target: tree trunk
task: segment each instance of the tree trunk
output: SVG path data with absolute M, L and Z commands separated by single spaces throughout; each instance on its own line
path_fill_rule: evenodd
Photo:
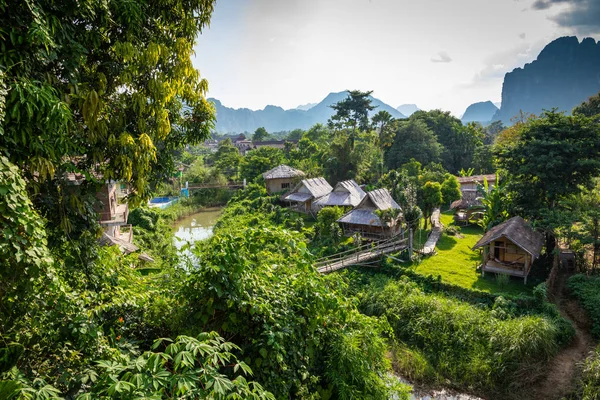
M 554 235 L 550 233 L 546 233 L 546 251 L 548 255 L 552 255 L 556 247 L 556 239 Z

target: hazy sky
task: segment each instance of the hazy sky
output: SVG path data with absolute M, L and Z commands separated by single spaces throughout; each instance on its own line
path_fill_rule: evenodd
M 405 103 L 414 103 L 423 109 L 442 108 L 460 116 L 470 103 L 488 100 L 500 102 L 503 74 L 535 59 L 542 48 L 553 39 L 564 35 L 593 36 L 600 40 L 600 0 L 248 0 L 218 0 L 210 27 L 199 37 L 196 52 L 195 65 L 209 82 L 209 97 L 217 98 L 228 107 L 260 109 L 269 104 L 278 105 L 286 109 L 307 103 L 319 102 L 330 92 L 348 89 L 374 90 L 374 96 L 395 107 Z

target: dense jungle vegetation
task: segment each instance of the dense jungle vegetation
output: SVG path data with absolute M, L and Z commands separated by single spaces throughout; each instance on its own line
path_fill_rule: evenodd
M 348 98 L 333 106 L 336 113 L 327 124 L 288 133 L 299 142 L 281 149 L 262 147 L 242 155 L 229 139 L 220 142 L 214 154 L 202 145 L 214 127 L 214 108 L 205 98 L 208 84 L 193 67 L 190 58 L 195 40 L 210 21 L 214 0 L 139 2 L 120 0 L 11 1 L 0 1 L 0 365 L 0 399 L 242 399 L 407 399 L 410 389 L 397 375 L 421 384 L 453 388 L 491 398 L 511 397 L 543 375 L 548 361 L 571 341 L 575 330 L 550 301 L 544 283 L 520 293 L 475 290 L 411 268 L 413 260 L 384 259 L 378 269 L 356 268 L 330 275 L 320 275 L 313 266 L 314 259 L 361 244 L 360 236 L 345 237 L 336 221 L 346 210 L 326 207 L 315 217 L 294 213 L 266 192 L 261 174 L 282 163 L 301 169 L 310 177 L 323 176 L 331 183 L 353 178 L 368 189 L 387 188 L 401 206 L 406 227 L 427 235 L 429 217 L 438 206 L 444 209 L 461 195 L 456 176 L 498 172 L 502 183 L 483 195 L 484 214 L 479 233 L 519 214 L 545 235 L 546 247 L 537 267 L 545 279 L 558 241 L 566 241 L 575 252 L 581 274 L 570 279 L 569 286 L 593 320 L 598 335 L 599 192 L 600 160 L 600 96 L 596 96 L 567 115 L 552 110 L 515 121 L 514 126 L 464 124 L 444 110 L 420 111 L 401 121 L 382 111 L 370 116 L 369 92 L 350 91 Z M 135 254 L 123 255 L 117 247 L 100 247 L 96 193 L 106 179 L 126 183 L 134 188 L 128 196 L 135 243 L 156 260 L 151 268 Z M 173 246 L 172 222 L 202 207 L 228 203 L 210 239 L 190 247 L 194 257 L 183 257 Z M 145 204 L 153 194 L 174 194 L 181 182 L 224 183 L 246 179 L 249 186 L 234 193 L 217 189 L 201 191 L 167 210 L 148 209 Z M 573 398 L 594 399 L 600 397 L 597 353 L 587 359 Z M 85 177 L 76 187 L 69 178 L 73 173 Z M 453 225 L 443 237 L 461 234 Z M 172 179 L 178 167 L 184 165 L 182 176 Z M 259 128 L 257 138 L 270 134 Z

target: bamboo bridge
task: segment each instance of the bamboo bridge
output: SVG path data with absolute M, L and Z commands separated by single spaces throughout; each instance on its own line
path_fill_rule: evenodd
M 384 255 L 401 251 L 409 248 L 409 240 L 402 238 L 393 238 L 377 243 L 369 243 L 365 245 L 316 260 L 314 265 L 320 273 L 326 274 L 332 272 L 351 266 L 372 266 L 377 263 L 379 258 Z

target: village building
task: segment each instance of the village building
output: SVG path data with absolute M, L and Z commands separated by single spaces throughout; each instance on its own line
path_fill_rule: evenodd
M 450 210 L 454 210 L 454 222 L 458 225 L 465 225 L 475 222 L 481 218 L 481 213 L 484 209 L 481 199 L 481 194 L 476 190 L 466 190 L 461 192 L 462 198 L 451 203 Z
M 305 176 L 304 172 L 282 164 L 262 174 L 264 179 L 267 193 L 270 194 L 289 191 L 301 178 Z
M 489 230 L 475 245 L 473 249 L 483 248 L 483 254 L 481 268 L 483 277 L 486 272 L 490 272 L 509 275 L 523 278 L 525 285 L 533 263 L 540 255 L 543 244 L 543 235 L 533 230 L 532 228 L 523 218 L 516 216 L 503 223 L 496 226 Z
M 314 178 L 302 180 L 289 194 L 283 196 L 281 200 L 289 202 L 290 206 L 293 210 L 305 213 L 314 213 L 313 207 L 313 202 L 330 193 L 333 189 L 329 183 L 324 178 L 320 177 L 318 178 Z
M 390 238 L 403 233 L 401 219 L 401 207 L 396 203 L 387 189 L 378 189 L 367 193 L 359 204 L 352 210 L 344 215 L 337 221 L 342 228 L 346 236 L 350 236 L 357 233 L 366 239 L 375 240 Z M 377 211 L 393 213 L 388 216 L 379 216 Z
M 475 222 L 481 218 L 481 212 L 483 209 L 479 187 L 483 186 L 486 180 L 490 191 L 496 184 L 496 174 L 488 174 L 484 175 L 477 175 L 466 177 L 457 177 L 460 185 L 461 199 L 451 202 L 450 209 L 454 211 L 454 219 L 455 223 L 465 225 Z
M 133 245 L 133 230 L 131 224 L 128 224 L 129 207 L 124 198 L 131 193 L 131 189 L 128 183 L 116 182 L 111 180 L 104 183 L 95 193 L 97 201 L 94 206 L 94 210 L 98 215 L 98 221 L 103 230 L 103 234 L 98 241 L 102 246 L 110 246 L 117 245 L 124 254 L 129 254 L 139 250 L 138 246 Z M 65 178 L 74 188 L 80 185 L 84 182 L 85 178 L 82 174 L 68 173 Z M 152 258 L 144 253 L 140 253 L 139 257 L 141 260 L 153 262 Z M 100 175 L 95 178 L 102 179 Z
M 320 209 L 324 207 L 331 207 L 335 206 L 344 207 L 356 207 L 362 201 L 366 194 L 362 188 L 353 180 L 348 180 L 346 181 L 338 182 L 335 186 L 332 192 L 322 197 L 314 202 L 314 206 L 316 209 Z
M 486 174 L 484 175 L 476 175 L 465 177 L 459 177 L 457 178 L 459 182 L 461 192 L 467 191 L 471 190 L 476 191 L 479 185 L 483 185 L 485 180 L 487 180 L 490 189 L 496 185 L 496 174 Z

